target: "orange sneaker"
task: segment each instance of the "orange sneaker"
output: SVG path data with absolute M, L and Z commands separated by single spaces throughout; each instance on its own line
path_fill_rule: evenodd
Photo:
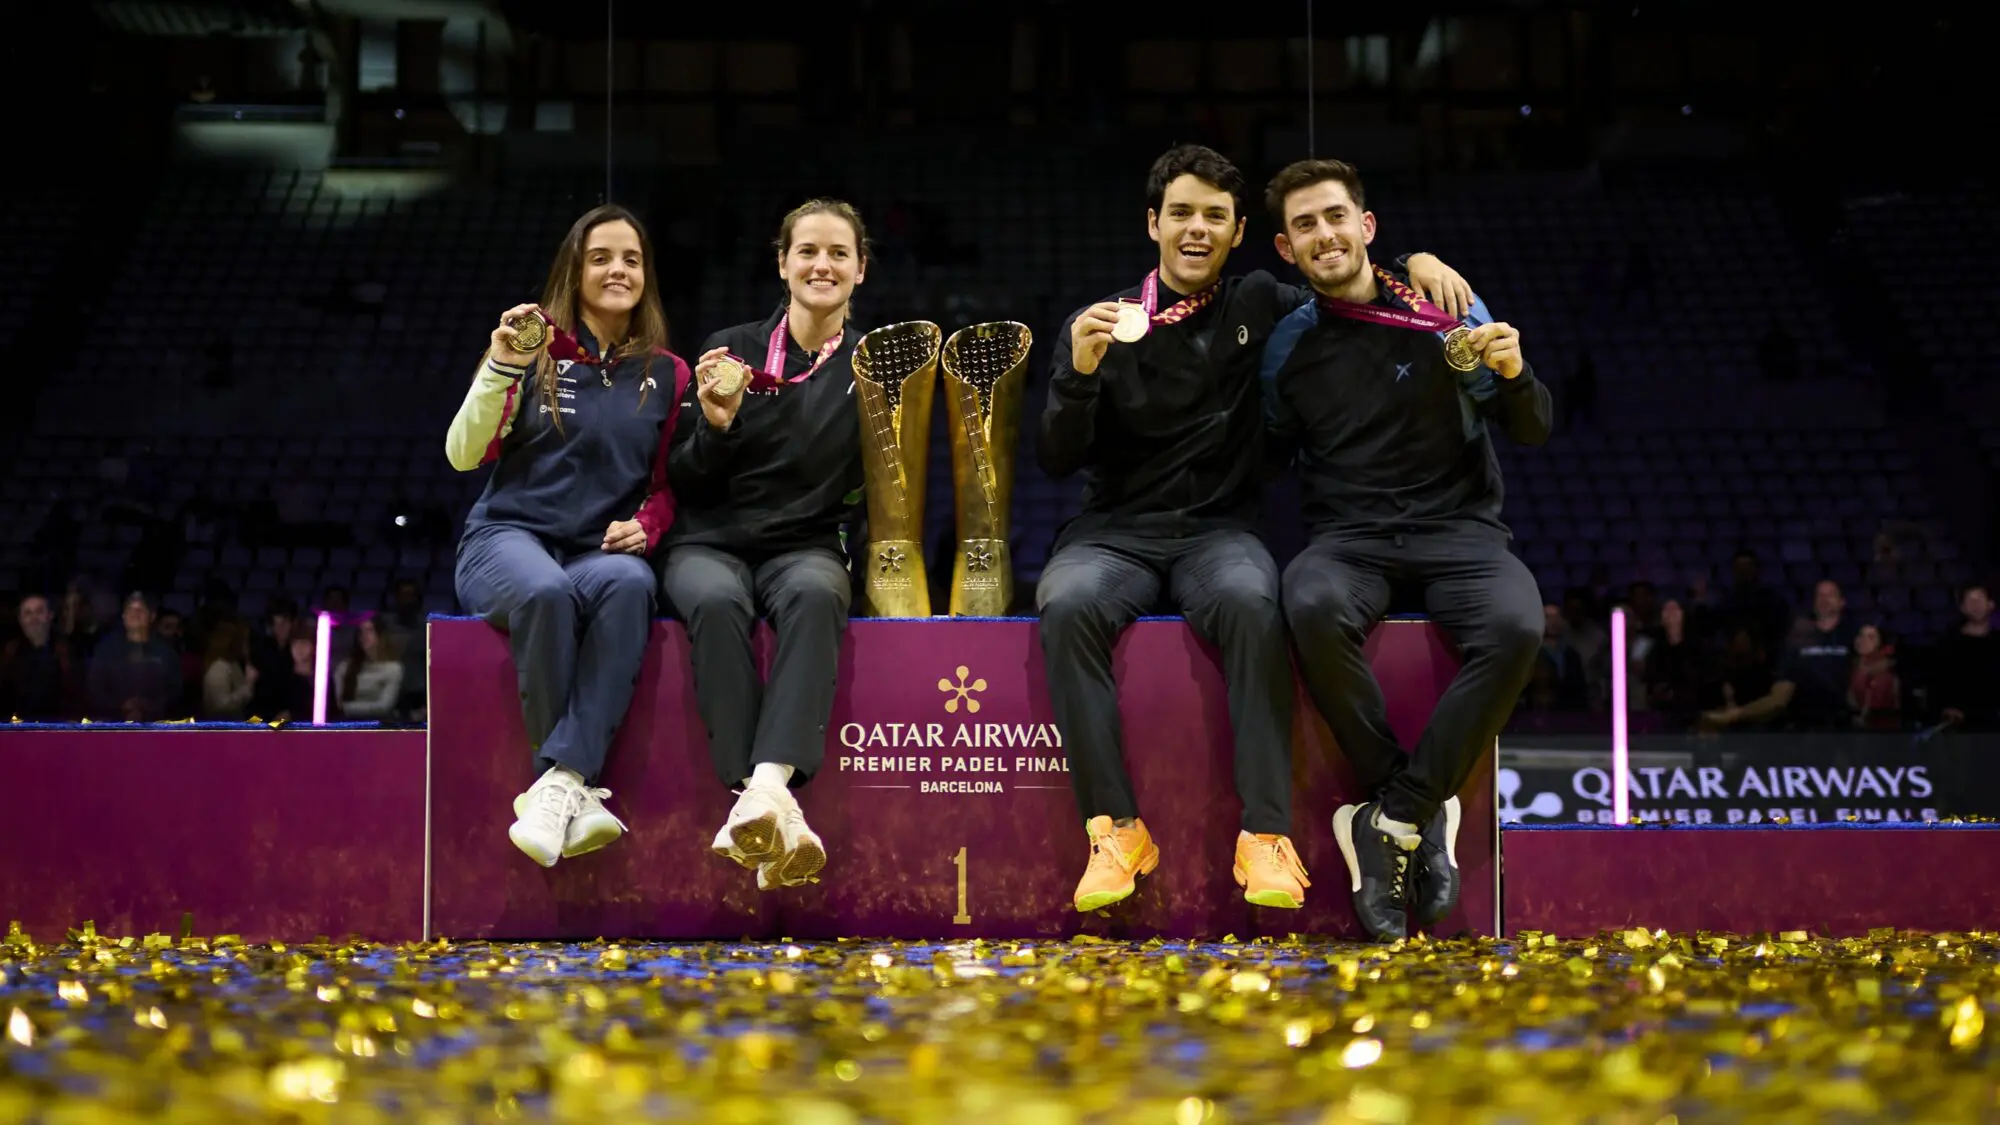
M 1275 908 L 1297 909 L 1303 906 L 1305 888 L 1311 884 L 1290 839 L 1281 835 L 1240 832 L 1236 847 L 1233 874 L 1239 885 L 1245 888 L 1244 900 L 1256 905 Z
M 1075 891 L 1074 904 L 1078 912 L 1089 912 L 1113 905 L 1135 893 L 1137 876 L 1151 874 L 1159 864 L 1160 854 L 1142 820 L 1136 820 L 1131 828 L 1118 828 L 1110 816 L 1097 816 L 1087 823 L 1092 849 L 1089 864 Z

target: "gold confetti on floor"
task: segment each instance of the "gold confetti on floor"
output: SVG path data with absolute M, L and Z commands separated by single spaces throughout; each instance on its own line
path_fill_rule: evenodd
M 1314 941 L 1126 944 L 1101 941 L 954 943 L 248 945 L 230 938 L 103 937 L 87 926 L 56 942 L 13 931 L 0 947 L 0 1121 L 81 1125 L 115 1121 L 380 1123 L 700 1121 L 747 1125 L 860 1125 L 865 1122 L 972 1122 L 981 1125 L 1402 1123 L 2000 1121 L 2000 1053 L 1987 1026 L 2000 997 L 2000 935 L 1879 933 L 1857 940 L 1625 931 L 1576 942 L 1544 937 L 1359 946 Z

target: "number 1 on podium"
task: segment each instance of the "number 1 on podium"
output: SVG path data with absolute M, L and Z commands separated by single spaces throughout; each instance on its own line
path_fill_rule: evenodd
M 954 924 L 963 925 L 971 924 L 972 919 L 969 911 L 967 877 L 968 855 L 967 848 L 962 846 L 953 858 L 957 871 L 957 912 L 953 919 Z

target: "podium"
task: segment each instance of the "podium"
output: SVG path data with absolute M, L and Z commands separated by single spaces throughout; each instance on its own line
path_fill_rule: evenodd
M 1329 829 L 1335 807 L 1355 797 L 1351 775 L 1302 690 L 1295 707 L 1293 836 L 1312 880 L 1303 910 L 1269 910 L 1245 904 L 1230 872 L 1240 813 L 1231 775 L 1232 739 L 1217 656 L 1177 619 L 1144 619 L 1126 632 L 1114 654 L 1127 756 L 1141 812 L 1164 854 L 1133 897 L 1107 911 L 1080 916 L 1069 899 L 1089 853 L 1049 703 L 1035 620 L 854 620 L 846 633 L 822 772 L 797 796 L 829 853 L 819 884 L 759 892 L 752 873 L 708 851 L 735 797 L 714 776 L 695 702 L 685 636 L 678 622 L 655 622 L 630 711 L 599 782 L 631 830 L 615 846 L 544 869 L 525 859 L 506 838 L 513 798 L 533 779 L 507 637 L 475 618 L 434 618 L 430 626 L 429 935 L 460 939 L 1050 939 L 1074 936 L 1191 939 L 1319 934 L 1360 940 L 1345 870 Z M 1412 746 L 1457 664 L 1441 633 L 1419 620 L 1382 623 L 1367 644 L 1400 742 Z M 1461 792 L 1462 905 L 1439 932 L 1498 933 L 1494 762 L 1489 755 Z M 770 659 L 770 633 L 759 627 L 759 663 Z

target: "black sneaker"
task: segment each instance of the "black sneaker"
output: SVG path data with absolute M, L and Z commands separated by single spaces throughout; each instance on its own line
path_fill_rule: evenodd
M 1460 897 L 1460 876 L 1455 853 L 1455 844 L 1461 817 L 1461 806 L 1457 797 L 1447 800 L 1423 828 L 1413 868 L 1411 907 L 1418 925 L 1427 931 L 1439 924 L 1456 908 Z
M 1407 937 L 1406 911 L 1409 899 L 1409 875 L 1415 854 L 1414 845 L 1407 850 L 1396 837 L 1373 826 L 1379 804 L 1372 802 L 1362 805 L 1343 805 L 1332 818 L 1335 838 L 1348 868 L 1355 911 L 1366 932 L 1376 941 L 1391 942 Z

